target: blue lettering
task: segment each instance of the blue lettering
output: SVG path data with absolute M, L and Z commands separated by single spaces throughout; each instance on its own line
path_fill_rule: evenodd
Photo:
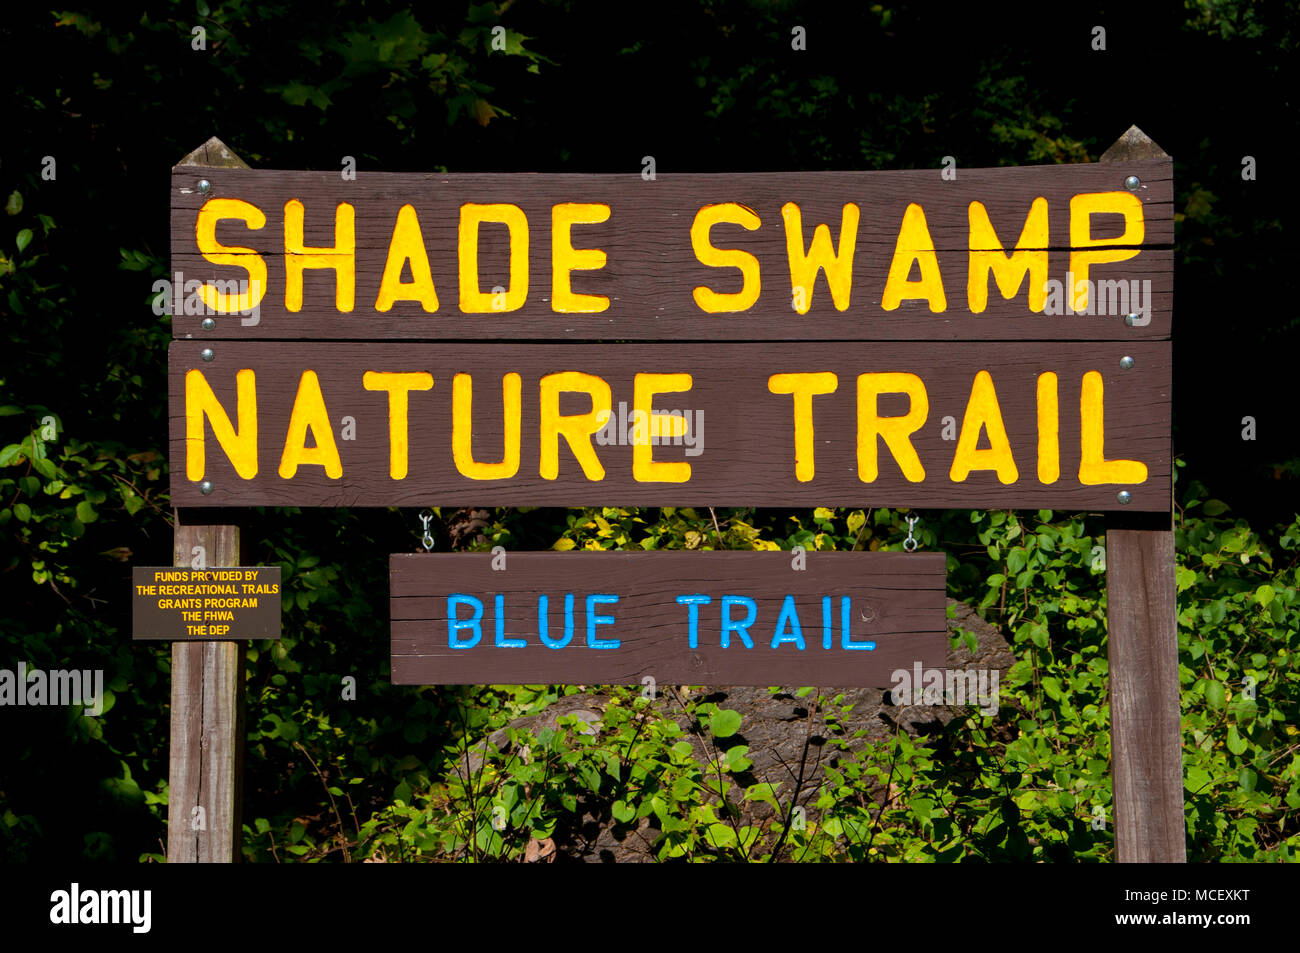
M 481 638 L 481 621 L 484 609 L 481 600 L 471 596 L 460 594 L 452 594 L 447 597 L 448 646 L 453 649 L 468 649 L 477 645 Z M 459 605 L 470 605 L 473 609 L 472 618 L 464 619 L 457 618 Z M 461 642 L 456 633 L 464 629 L 472 629 L 474 634 L 471 640 Z
M 616 620 L 612 615 L 597 615 L 593 613 L 597 604 L 616 604 L 620 598 L 616 595 L 593 594 L 586 597 L 587 635 L 588 646 L 593 649 L 617 649 L 622 643 L 618 640 L 598 640 L 595 636 L 596 625 L 613 625 Z
M 784 600 L 782 610 L 777 622 L 775 633 L 771 643 L 771 648 L 776 649 L 780 643 L 792 642 L 797 645 L 799 651 L 806 650 L 793 595 L 787 595 Z M 791 628 L 791 634 L 787 635 L 782 634 L 787 625 Z
M 755 601 L 748 597 L 729 595 L 723 595 L 721 605 L 721 612 L 722 618 L 720 634 L 720 643 L 723 648 L 728 648 L 730 644 L 730 633 L 734 631 L 738 634 L 747 648 L 752 648 L 753 644 L 748 634 L 748 629 L 755 621 L 757 610 Z M 737 605 L 742 605 L 746 607 L 746 618 L 742 621 L 734 621 L 731 617 L 731 608 Z
M 564 637 L 560 640 L 554 640 L 549 637 L 548 606 L 548 596 L 543 594 L 538 597 L 538 621 L 539 637 L 543 644 L 552 649 L 560 649 L 568 645 L 574 634 L 574 597 L 571 592 L 565 595 L 564 610 Z
M 688 628 L 689 648 L 694 649 L 698 647 L 698 606 L 711 603 L 711 597 L 701 594 L 678 595 L 675 601 L 679 604 L 688 605 Z
M 505 639 L 505 617 L 504 594 L 497 594 L 494 601 L 495 609 L 495 643 L 497 647 L 511 648 L 526 647 L 526 639 Z
M 842 597 L 841 614 L 842 648 L 846 650 L 873 650 L 877 647 L 874 641 L 858 642 L 853 641 L 850 636 L 850 621 L 851 617 L 850 598 L 846 596 Z

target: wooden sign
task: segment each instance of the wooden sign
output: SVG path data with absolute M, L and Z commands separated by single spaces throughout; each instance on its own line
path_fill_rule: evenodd
M 381 506 L 452 505 L 722 505 L 726 506 L 903 505 L 943 508 L 1117 508 L 1121 492 L 1134 510 L 1166 510 L 1170 495 L 1170 344 L 979 343 L 943 347 L 918 343 L 632 345 L 628 344 L 315 344 L 215 342 L 206 361 L 197 342 L 174 342 L 170 355 L 172 494 L 177 505 Z
M 278 639 L 281 633 L 281 569 L 277 567 L 227 567 L 199 570 L 175 567 L 132 567 L 133 640 L 231 640 Z
M 661 684 L 892 686 L 895 671 L 946 668 L 945 556 L 941 553 L 791 553 L 722 551 L 468 554 L 403 554 L 390 556 L 393 684 L 638 684 L 648 677 Z
M 181 339 L 963 340 L 1160 340 L 1171 330 L 1173 211 L 1172 163 L 1168 158 L 1106 164 L 908 171 L 629 175 L 340 173 L 175 167 L 171 191 L 173 333 Z

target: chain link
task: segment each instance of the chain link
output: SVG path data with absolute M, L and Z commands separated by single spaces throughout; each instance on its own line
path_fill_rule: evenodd
M 908 536 L 903 545 L 904 550 L 909 553 L 915 551 L 919 545 L 919 541 L 914 537 L 914 525 L 921 519 L 917 516 L 909 515 L 905 517 L 909 527 Z
M 426 551 L 432 551 L 435 542 L 429 528 L 430 523 L 433 519 L 433 515 L 431 511 L 426 509 L 419 514 L 419 518 L 423 526 L 422 543 Z

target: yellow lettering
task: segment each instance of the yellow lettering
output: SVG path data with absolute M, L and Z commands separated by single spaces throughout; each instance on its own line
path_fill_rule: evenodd
M 863 373 L 857 377 L 857 403 L 858 425 L 857 454 L 859 479 L 863 482 L 873 482 L 879 477 L 877 437 L 882 438 L 906 478 L 911 482 L 922 482 L 926 474 L 909 436 L 924 424 L 928 414 L 928 398 L 923 381 L 914 373 Z M 910 402 L 908 413 L 900 417 L 879 418 L 877 404 L 879 395 L 886 393 L 906 393 Z
M 404 479 L 408 471 L 409 443 L 409 391 L 429 391 L 434 385 L 433 376 L 427 372 L 382 372 L 368 371 L 363 374 L 363 387 L 370 391 L 386 391 L 389 395 L 390 474 L 391 479 Z
M 989 276 L 991 272 L 1004 299 L 1013 299 L 1027 275 L 1029 283 L 1028 302 L 1031 312 L 1041 312 L 1045 306 L 1047 291 L 1049 224 L 1047 199 L 1038 196 L 1033 202 L 1013 253 L 1006 254 L 982 202 L 971 202 L 968 209 L 969 233 L 968 302 L 971 313 L 981 313 L 987 308 Z
M 1083 376 L 1080 408 L 1081 414 L 1081 457 L 1079 475 L 1080 483 L 1084 485 L 1113 484 L 1139 484 L 1147 481 L 1148 467 L 1137 460 L 1104 460 L 1104 387 L 1102 375 L 1095 371 L 1089 371 Z
M 946 299 L 934 246 L 922 207 L 912 202 L 905 211 L 880 306 L 885 310 L 896 310 L 904 299 L 926 299 L 932 312 L 937 313 L 946 310 Z M 914 262 L 919 265 L 920 277 L 914 282 L 908 280 Z
M 742 273 L 742 289 L 735 293 L 718 293 L 702 285 L 693 289 L 693 298 L 702 311 L 712 313 L 745 311 L 757 301 L 761 290 L 759 261 L 752 253 L 736 249 L 718 249 L 711 244 L 710 231 L 713 225 L 720 223 L 738 224 L 750 232 L 760 228 L 760 218 L 749 208 L 736 202 L 704 206 L 697 213 L 691 229 L 692 246 L 697 258 L 702 264 L 712 267 L 735 267 Z
M 399 211 L 393 231 L 384 271 L 375 305 L 377 311 L 388 312 L 395 301 L 418 301 L 425 312 L 436 312 L 439 306 L 426 249 L 416 211 L 412 205 L 406 203 Z M 401 279 L 404 267 L 409 260 L 413 281 L 404 283 Z
M 208 418 L 218 443 L 229 459 L 238 476 L 244 479 L 254 479 L 258 470 L 257 447 L 257 415 L 254 370 L 240 369 L 236 374 L 236 405 L 239 424 L 237 432 L 201 371 L 192 368 L 185 376 L 186 452 L 186 477 L 192 481 L 202 480 L 205 474 L 205 440 L 204 417 Z
M 215 225 L 221 219 L 237 219 L 243 221 L 252 231 L 265 227 L 266 217 L 260 208 L 242 200 L 226 198 L 212 198 L 207 200 L 199 212 L 196 223 L 196 244 L 204 259 L 214 264 L 239 266 L 248 274 L 248 292 L 233 293 L 217 291 L 211 284 L 204 284 L 199 290 L 201 299 L 208 309 L 220 313 L 237 313 L 250 311 L 260 303 L 265 293 L 267 282 L 267 268 L 264 260 L 251 247 L 219 245 L 215 237 Z
M 1076 287 L 1066 290 L 1074 299 L 1073 309 L 1080 312 L 1086 311 L 1088 304 L 1087 283 L 1091 265 L 1118 262 L 1135 257 L 1140 251 L 1136 248 L 1109 248 L 1105 250 L 1079 250 L 1107 246 L 1140 245 L 1144 238 L 1144 215 L 1141 201 L 1131 192 L 1115 191 L 1100 193 L 1084 193 L 1073 196 L 1070 203 L 1070 252 L 1068 270 L 1073 276 Z M 1124 232 L 1116 238 L 1094 239 L 1091 233 L 1091 215 L 1102 213 L 1120 213 L 1124 219 Z
M 1041 483 L 1050 484 L 1058 481 L 1060 468 L 1058 381 L 1056 373 L 1046 372 L 1038 376 L 1037 384 L 1038 476 Z
M 570 313 L 600 313 L 609 307 L 608 296 L 573 293 L 571 286 L 571 271 L 576 270 L 596 270 L 604 267 L 607 260 L 606 252 L 598 249 L 576 249 L 572 247 L 571 226 L 575 224 L 598 224 L 610 219 L 609 205 L 597 204 L 565 203 L 555 205 L 552 210 L 552 309 L 557 312 Z
M 292 411 L 287 435 L 278 472 L 282 479 L 292 479 L 300 465 L 323 465 L 327 477 L 338 480 L 342 475 L 342 467 L 317 375 L 313 370 L 305 370 L 302 375 Z M 316 446 L 308 448 L 305 444 L 308 428 L 312 431 Z
M 812 295 L 819 270 L 824 270 L 835 308 L 843 312 L 849 307 L 852 277 L 852 265 L 856 242 L 860 211 L 857 205 L 847 202 L 843 208 L 838 252 L 832 245 L 829 228 L 826 224 L 817 224 L 808 252 L 804 251 L 801 211 L 796 203 L 786 203 L 782 208 L 794 303 L 799 314 L 807 313 L 811 306 Z
M 611 408 L 611 391 L 607 382 L 600 377 L 579 372 L 569 371 L 542 376 L 540 383 L 540 448 L 539 471 L 542 479 L 553 480 L 558 478 L 558 459 L 559 437 L 564 436 L 587 478 L 594 481 L 603 480 L 605 473 L 590 439 L 609 419 Z M 560 415 L 560 394 L 567 392 L 587 393 L 591 398 L 592 409 L 586 414 Z
M 776 394 L 789 394 L 793 396 L 795 462 L 796 479 L 800 482 L 810 482 L 815 476 L 815 437 L 812 400 L 814 396 L 834 393 L 838 385 L 837 375 L 830 372 L 816 373 L 787 373 L 770 375 L 768 382 L 769 392 Z
M 502 380 L 503 418 L 503 453 L 501 462 L 495 463 L 476 462 L 473 457 L 472 420 L 472 375 L 458 372 L 453 378 L 453 427 L 452 434 L 453 456 L 456 467 L 463 476 L 478 480 L 505 479 L 515 476 L 519 469 L 521 456 L 521 376 L 517 373 L 506 373 Z
M 303 299 L 303 279 L 305 269 L 331 269 L 335 270 L 336 286 L 335 302 L 337 311 L 348 312 L 353 310 L 355 286 L 355 211 L 352 205 L 340 202 L 335 209 L 335 245 L 331 247 L 305 247 L 304 242 L 304 224 L 305 210 L 302 202 L 292 198 L 286 203 L 284 213 L 285 251 L 285 310 L 296 312 L 301 310 Z
M 463 313 L 509 312 L 521 308 L 527 298 L 529 275 L 529 231 L 525 214 L 518 206 L 511 204 L 478 204 L 468 203 L 461 206 L 458 240 L 459 278 L 459 305 Z M 479 288 L 478 253 L 478 239 L 479 225 L 485 222 L 503 223 L 508 227 L 510 255 L 509 260 L 510 284 L 498 303 L 493 294 L 481 292 Z
M 976 375 L 966 409 L 950 473 L 950 479 L 955 482 L 964 482 L 972 470 L 994 470 L 1002 484 L 1014 483 L 1018 478 L 1018 471 L 1014 460 L 991 376 L 986 370 L 980 370 Z M 991 447 L 987 449 L 977 448 L 981 430 L 987 431 Z
M 652 446 L 649 437 L 678 437 L 687 434 L 687 422 L 684 417 L 665 414 L 656 414 L 653 409 L 653 399 L 657 394 L 690 391 L 693 381 L 689 373 L 636 373 L 634 380 L 634 412 L 648 422 L 646 440 L 636 439 L 633 444 L 633 478 L 638 482 L 685 483 L 691 478 L 691 464 L 685 461 L 669 462 L 654 462 Z M 637 428 L 637 437 L 642 436 L 641 428 Z

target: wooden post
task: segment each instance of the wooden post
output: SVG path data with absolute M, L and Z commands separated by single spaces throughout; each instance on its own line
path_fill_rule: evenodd
M 1186 862 L 1183 786 L 1181 716 L 1178 662 L 1175 557 L 1171 515 L 1112 514 L 1107 521 L 1106 554 L 1112 766 L 1116 859 L 1120 862 Z M 1134 125 L 1099 160 L 1105 162 L 1166 157 L 1166 153 Z
M 227 641 L 172 643 L 170 749 L 167 858 L 169 863 L 230 863 L 240 859 L 242 767 L 244 731 L 244 643 Z M 174 537 L 174 566 L 194 567 L 199 556 L 205 568 L 243 565 L 238 525 L 186 525 L 186 511 L 177 510 Z M 180 166 L 194 166 L 197 180 L 203 168 L 247 168 L 246 164 L 215 137 L 181 160 Z

